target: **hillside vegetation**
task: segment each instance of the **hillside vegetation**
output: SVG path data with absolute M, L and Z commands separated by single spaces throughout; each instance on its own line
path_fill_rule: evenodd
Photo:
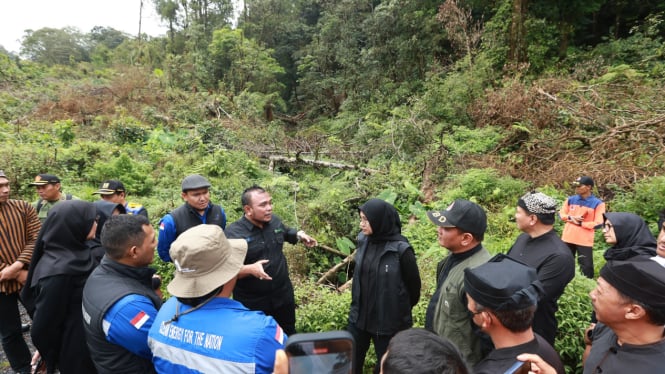
M 425 216 L 425 210 L 445 208 L 454 198 L 472 199 L 487 209 L 490 222 L 484 245 L 493 253 L 506 252 L 518 233 L 510 219 L 519 195 L 536 188 L 561 200 L 571 193 L 570 182 L 583 173 L 595 177 L 598 194 L 607 201 L 609 210 L 634 212 L 643 216 L 654 228 L 658 211 L 664 208 L 665 178 L 661 176 L 665 160 L 665 31 L 663 2 L 647 1 L 628 7 L 620 1 L 449 1 L 248 0 L 240 18 L 231 24 L 230 1 L 155 1 L 154 5 L 171 28 L 164 38 L 135 38 L 107 28 L 95 28 L 86 34 L 74 29 L 42 29 L 26 33 L 20 57 L 0 52 L 0 167 L 10 176 L 13 198 L 37 199 L 28 183 L 40 172 L 51 172 L 62 178 L 65 191 L 89 200 L 101 180 L 112 178 L 123 180 L 132 200 L 145 204 L 155 225 L 162 215 L 181 204 L 179 183 L 186 174 L 199 173 L 211 179 L 213 200 L 226 208 L 230 221 L 241 217 L 240 192 L 256 182 L 272 191 L 276 212 L 290 225 L 304 228 L 332 251 L 291 247 L 286 250 L 297 286 L 299 331 L 311 331 L 344 328 L 350 293 L 337 291 L 352 275 L 346 267 L 324 286 L 314 285 L 317 278 L 353 251 L 358 230 L 357 206 L 372 197 L 382 197 L 396 206 L 418 257 L 423 279 L 423 296 L 416 309 L 416 324 L 422 326 L 426 306 L 434 287 L 435 265 L 445 254 L 436 242 L 436 231 Z M 556 344 L 570 372 L 580 371 L 581 329 L 586 326 L 591 307 L 585 294 L 594 284 L 578 274 L 560 302 L 561 332 Z M 156 259 L 155 264 L 168 281 L 172 268 Z M 599 267 L 604 244 L 600 235 L 595 243 Z

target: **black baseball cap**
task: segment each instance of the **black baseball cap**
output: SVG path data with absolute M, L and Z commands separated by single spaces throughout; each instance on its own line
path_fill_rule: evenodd
M 56 176 L 51 174 L 40 174 L 35 177 L 35 180 L 31 183 L 28 185 L 39 186 L 48 184 L 52 184 L 61 183 L 60 179 Z
M 436 211 L 428 211 L 426 216 L 436 225 L 442 227 L 456 227 L 465 232 L 472 233 L 475 237 L 482 238 L 487 228 L 487 217 L 484 209 L 474 202 L 462 199 L 456 199 L 446 210 Z
M 109 195 L 121 192 L 125 192 L 124 185 L 120 181 L 116 180 L 107 180 L 102 183 L 97 191 L 93 192 L 93 194 L 105 195 Z
M 573 186 L 585 185 L 593 187 L 594 186 L 594 182 L 592 178 L 588 176 L 582 176 L 580 177 L 579 177 L 573 182 L 572 183 Z

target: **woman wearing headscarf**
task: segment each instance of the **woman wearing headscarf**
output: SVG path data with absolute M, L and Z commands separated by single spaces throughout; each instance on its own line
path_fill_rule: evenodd
M 94 238 L 97 227 L 97 211 L 93 203 L 77 200 L 61 201 L 52 207 L 39 233 L 27 279 L 22 295 L 28 302 L 28 309 L 33 319 L 31 338 L 46 365 L 47 373 L 54 373 L 57 369 L 61 374 L 78 373 L 95 373 L 96 371 L 90 357 L 85 338 L 81 305 L 83 288 L 86 280 L 95 265 L 90 249 L 86 245 L 86 240 Z
M 637 256 L 652 257 L 656 255 L 656 241 L 644 220 L 640 217 L 632 213 L 617 212 L 615 213 L 604 213 L 603 233 L 606 243 L 613 246 L 608 248 L 603 255 L 606 260 L 627 260 Z
M 124 205 L 104 200 L 98 200 L 92 203 L 95 206 L 97 214 L 97 226 L 95 236 L 94 238 L 87 241 L 86 244 L 92 252 L 93 259 L 96 266 L 101 260 L 105 253 L 105 251 L 101 244 L 101 232 L 104 224 L 109 217 L 113 215 L 123 214 L 127 213 Z
M 359 208 L 360 224 L 361 232 L 358 236 L 358 248 L 355 258 L 355 266 L 352 287 L 352 300 L 349 315 L 349 324 L 348 329 L 355 338 L 356 346 L 356 373 L 362 373 L 366 353 L 371 340 L 374 344 L 378 362 L 373 372 L 378 373 L 381 359 L 391 338 L 398 332 L 412 326 L 412 308 L 419 301 L 421 282 L 414 251 L 407 239 L 401 235 L 401 224 L 399 214 L 393 206 L 381 199 L 371 199 Z

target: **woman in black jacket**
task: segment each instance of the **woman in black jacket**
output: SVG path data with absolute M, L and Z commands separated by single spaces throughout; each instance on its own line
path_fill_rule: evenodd
M 58 370 L 61 374 L 96 373 L 85 339 L 81 306 L 82 300 L 82 291 L 86 280 L 95 265 L 91 250 L 86 245 L 86 241 L 95 237 L 97 226 L 97 211 L 93 203 L 77 200 L 61 201 L 51 208 L 38 236 L 30 266 L 27 280 L 21 297 L 29 302 L 25 305 L 33 319 L 31 331 L 32 341 L 46 364 L 47 373 L 53 373 Z
M 390 339 L 398 332 L 412 326 L 411 308 L 419 301 L 421 282 L 414 251 L 406 238 L 401 235 L 401 224 L 398 212 L 391 204 L 379 199 L 371 199 L 359 208 L 360 224 L 361 232 L 358 237 L 358 250 L 355 256 L 355 266 L 352 287 L 352 298 L 348 329 L 356 340 L 356 373 L 362 373 L 365 356 L 371 340 L 374 344 L 378 360 L 374 372 L 379 372 L 381 358 L 385 352 Z

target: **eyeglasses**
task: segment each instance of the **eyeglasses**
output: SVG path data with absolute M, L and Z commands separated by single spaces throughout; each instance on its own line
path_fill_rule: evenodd
M 613 225 L 610 223 L 606 223 L 603 225 L 604 229 L 609 230 L 613 228 Z

